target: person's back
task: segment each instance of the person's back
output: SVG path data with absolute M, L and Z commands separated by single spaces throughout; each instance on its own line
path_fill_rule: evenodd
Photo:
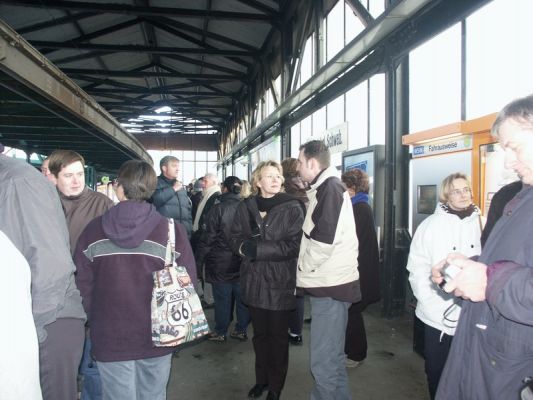
M 33 314 L 40 345 L 41 363 L 41 383 L 44 399 L 73 399 L 77 391 L 76 384 L 77 370 L 82 352 L 85 314 L 81 305 L 81 298 L 74 282 L 74 274 L 75 268 L 70 254 L 68 233 L 62 209 L 55 186 L 34 168 L 25 162 L 0 155 L 0 228 L 26 258 L 30 266 L 32 277 L 32 292 Z M 63 365 L 64 375 L 57 375 L 57 364 Z
M 38 400 L 42 399 L 39 377 L 39 356 L 37 336 L 31 308 L 31 295 L 30 291 L 31 281 L 30 269 L 26 260 L 4 233 L 0 230 L 0 253 L 4 259 L 9 260 L 10 268 L 0 268 L 0 314 L 5 321 L 9 321 L 10 328 L 0 330 L 0 398 L 5 399 L 27 399 Z M 14 346 L 15 342 L 22 345 Z

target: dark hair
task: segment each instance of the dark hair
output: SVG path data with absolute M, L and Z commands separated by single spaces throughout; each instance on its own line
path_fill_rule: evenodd
M 283 175 L 286 181 L 299 176 L 297 171 L 298 161 L 296 158 L 287 158 L 283 160 L 282 160 L 281 164 L 283 171 Z
M 180 160 L 176 157 L 172 156 L 169 156 L 171 155 L 163 157 L 160 161 L 160 170 L 162 171 L 163 166 L 169 166 L 167 165 L 171 162 L 178 162 L 179 164 Z
M 512 119 L 521 124 L 528 126 L 529 130 L 533 130 L 533 95 L 529 95 L 529 96 L 515 100 L 505 106 L 499 113 L 492 127 L 491 132 L 492 135 L 498 137 L 501 126 L 507 119 Z
M 349 188 L 354 190 L 357 193 L 361 192 L 368 194 L 369 190 L 369 177 L 365 172 L 360 169 L 354 169 L 343 173 L 341 177 L 342 182 Z
M 242 187 L 242 182 L 238 177 L 234 176 L 229 176 L 223 181 L 223 185 L 228 191 L 229 192 L 235 194 L 240 194 Z
M 303 154 L 306 160 L 313 158 L 317 160 L 319 164 L 322 169 L 328 168 L 330 165 L 330 152 L 323 140 L 312 140 L 300 146 L 299 150 L 302 151 L 303 149 Z
M 78 153 L 72 150 L 63 150 L 59 149 L 52 152 L 50 156 L 47 158 L 48 162 L 48 168 L 50 172 L 57 178 L 61 170 L 69 165 L 79 161 L 81 162 L 82 166 L 85 166 L 85 161 L 83 157 Z
M 117 183 L 123 188 L 124 194 L 128 200 L 144 201 L 149 200 L 155 190 L 157 182 L 157 176 L 152 166 L 145 161 L 137 160 L 129 160 L 122 164 L 118 172 Z

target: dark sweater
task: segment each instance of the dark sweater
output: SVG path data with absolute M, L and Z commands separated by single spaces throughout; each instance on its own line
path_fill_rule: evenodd
M 101 193 L 97 192 L 85 187 L 79 196 L 66 196 L 58 191 L 67 222 L 69 233 L 71 254 L 74 254 L 78 238 L 89 222 L 102 214 L 114 206 L 113 201 Z
M 151 298 L 153 283 L 152 272 L 163 268 L 168 237 L 168 220 L 159 214 L 153 205 L 143 202 L 126 201 L 120 203 L 104 214 L 91 222 L 80 236 L 74 257 L 77 268 L 76 282 L 83 298 L 83 305 L 87 313 L 91 327 L 91 336 L 95 360 L 106 362 L 143 359 L 166 355 L 173 351 L 174 347 L 154 348 L 151 339 Z M 175 224 L 176 250 L 180 255 L 178 259 L 179 265 L 185 266 L 193 282 L 196 282 L 196 267 L 185 229 L 181 224 Z

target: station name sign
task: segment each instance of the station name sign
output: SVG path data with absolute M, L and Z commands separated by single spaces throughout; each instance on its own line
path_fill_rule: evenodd
M 421 145 L 414 145 L 412 154 L 413 158 L 429 156 L 433 155 L 453 152 L 467 150 L 472 149 L 472 135 L 464 135 L 444 140 L 441 140 Z
M 319 140 L 323 140 L 330 151 L 331 154 L 340 153 L 348 149 L 348 126 L 347 121 L 341 124 L 329 129 L 313 138 Z

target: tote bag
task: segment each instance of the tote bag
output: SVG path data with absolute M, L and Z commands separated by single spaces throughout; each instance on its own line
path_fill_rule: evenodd
M 169 240 L 167 244 L 166 264 L 163 270 L 153 271 L 153 287 L 151 305 L 152 327 L 152 342 L 156 347 L 175 346 L 192 341 L 208 334 L 209 328 L 200 300 L 185 267 L 177 265 L 176 258 L 179 262 L 179 253 L 174 252 L 175 237 L 173 220 L 169 220 Z

